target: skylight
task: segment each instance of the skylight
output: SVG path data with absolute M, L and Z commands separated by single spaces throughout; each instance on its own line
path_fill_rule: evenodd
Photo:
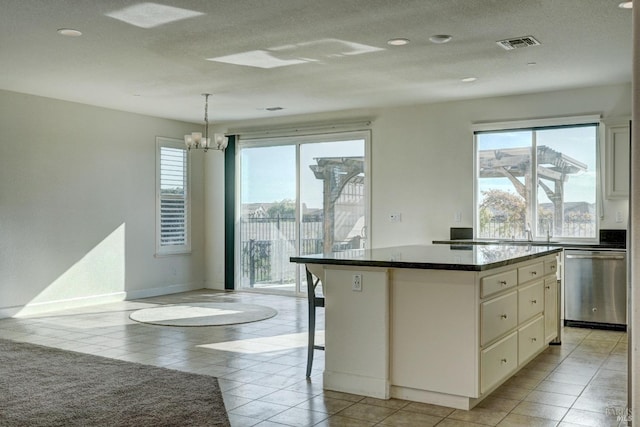
M 142 28 L 148 29 L 169 23 L 202 15 L 205 13 L 149 2 L 133 5 L 107 14 L 105 15 L 126 23 Z

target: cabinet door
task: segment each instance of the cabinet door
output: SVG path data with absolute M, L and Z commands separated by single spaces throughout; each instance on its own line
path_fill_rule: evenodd
M 517 292 L 513 291 L 505 295 L 486 301 L 481 304 L 481 345 L 483 346 L 489 343 L 511 329 L 516 327 L 518 323 L 517 318 L 517 305 L 518 301 L 517 296 Z
M 544 331 L 545 343 L 548 343 L 557 337 L 557 329 L 559 320 L 558 305 L 558 286 L 557 279 L 554 277 L 545 279 L 544 287 L 545 286 L 544 312 L 545 322 Z
M 630 148 L 630 130 L 628 125 L 622 125 L 620 126 L 610 126 L 607 128 L 606 143 L 606 194 L 608 199 L 626 198 L 629 194 Z
M 544 262 L 539 262 L 518 268 L 518 283 L 523 284 L 529 282 L 529 281 L 542 278 L 544 274 Z
M 544 281 L 540 280 L 518 290 L 518 323 L 522 323 L 543 312 L 544 308 Z
M 489 276 L 483 277 L 481 280 L 481 298 L 484 298 L 495 293 L 517 286 L 517 270 L 511 270 Z
M 481 393 L 483 393 L 514 372 L 518 365 L 517 357 L 518 351 L 517 331 L 512 333 L 481 352 Z
M 537 353 L 541 350 L 544 345 L 544 317 L 540 316 L 538 318 L 522 327 L 518 331 L 518 352 L 519 366 L 527 362 Z

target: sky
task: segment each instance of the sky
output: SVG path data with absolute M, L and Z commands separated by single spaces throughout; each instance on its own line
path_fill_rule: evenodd
M 241 148 L 241 203 L 269 203 L 286 199 L 294 200 L 296 196 L 296 145 L 282 145 L 278 146 Z M 359 156 L 364 157 L 364 140 L 354 141 L 322 142 L 300 144 L 301 186 L 301 201 L 309 208 L 322 208 L 322 181 L 315 178 L 308 165 L 316 164 L 314 158 L 323 157 L 344 157 Z
M 591 127 L 566 127 L 541 130 L 536 132 L 536 142 L 538 146 L 547 146 L 587 165 L 587 170 L 571 176 L 565 183 L 565 201 L 570 202 L 584 201 L 590 203 L 595 203 L 596 197 L 596 140 L 597 128 Z M 478 149 L 489 149 L 524 147 L 531 146 L 532 135 L 530 131 L 515 131 L 511 132 L 485 133 L 478 135 Z M 515 189 L 507 178 L 486 178 L 481 181 L 480 190 L 487 188 L 498 188 L 515 193 Z M 539 188 L 538 195 L 540 203 L 546 203 L 550 202 L 543 191 Z

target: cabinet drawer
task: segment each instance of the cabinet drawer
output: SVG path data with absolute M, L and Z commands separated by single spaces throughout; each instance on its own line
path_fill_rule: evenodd
M 541 280 L 518 290 L 518 323 L 522 323 L 538 314 L 543 312 L 544 308 L 544 281 Z
M 526 362 L 543 347 L 545 343 L 544 338 L 544 316 L 539 316 L 538 318 L 524 326 L 518 330 L 518 363 L 520 365 Z
M 554 276 L 557 272 L 557 260 L 558 259 L 554 258 L 553 259 L 547 260 L 544 261 L 544 274 L 547 275 L 554 274 Z
M 481 352 L 481 388 L 480 392 L 483 393 L 511 374 L 517 367 L 517 357 L 518 347 L 517 332 L 514 332 Z
M 517 285 L 517 271 L 516 269 L 485 277 L 481 279 L 481 296 L 482 298 Z
M 518 299 L 517 292 L 513 291 L 505 295 L 492 299 L 481 304 L 481 344 L 483 346 L 511 329 L 516 327 L 518 323 L 517 309 Z
M 542 261 L 537 263 L 518 268 L 518 282 L 521 284 L 540 278 L 544 275 L 544 265 Z

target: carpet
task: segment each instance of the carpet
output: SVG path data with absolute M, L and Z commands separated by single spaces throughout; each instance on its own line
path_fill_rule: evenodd
M 227 303 L 182 303 L 138 310 L 129 316 L 132 320 L 144 323 L 167 326 L 218 326 L 254 322 L 270 318 L 276 315 L 277 311 L 269 307 L 251 304 Z
M 0 339 L 0 426 L 155 426 L 230 426 L 216 378 L 84 354 Z

